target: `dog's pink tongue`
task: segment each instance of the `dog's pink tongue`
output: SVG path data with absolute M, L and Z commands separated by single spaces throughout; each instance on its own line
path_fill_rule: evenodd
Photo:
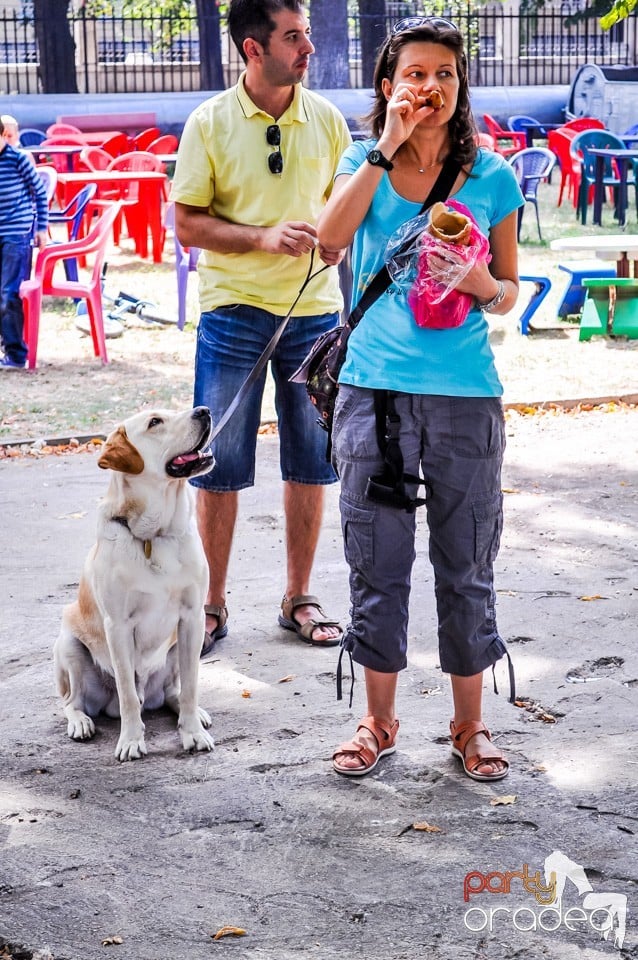
M 178 466 L 199 459 L 199 453 L 189 453 L 178 456 L 173 459 L 173 463 Z

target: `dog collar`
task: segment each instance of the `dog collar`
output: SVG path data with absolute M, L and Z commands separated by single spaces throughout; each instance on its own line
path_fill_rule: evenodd
M 127 518 L 123 516 L 113 516 L 111 520 L 125 527 L 134 539 L 141 539 L 134 536 L 130 528 Z M 142 540 L 145 558 L 149 561 L 151 559 L 152 549 L 152 540 Z

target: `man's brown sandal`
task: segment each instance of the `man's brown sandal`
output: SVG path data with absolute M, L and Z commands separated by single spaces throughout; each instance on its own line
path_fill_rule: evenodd
M 474 720 L 467 721 L 458 725 L 452 720 L 450 724 L 450 732 L 452 739 L 452 753 L 461 760 L 466 775 L 474 780 L 486 782 L 500 780 L 507 776 L 509 769 L 509 764 L 498 748 L 491 746 L 485 751 L 477 753 L 469 757 L 465 757 L 465 750 L 470 739 L 477 734 L 482 733 L 491 742 L 491 734 L 483 722 Z M 497 769 L 492 773 L 488 774 L 476 772 L 478 767 L 488 762 L 499 762 L 504 765 L 502 769 Z
M 200 654 L 200 658 L 207 656 L 212 650 L 216 642 L 226 636 L 228 632 L 227 622 L 228 618 L 228 611 L 226 605 L 217 605 L 205 604 L 204 609 L 205 615 L 217 618 L 217 627 L 211 632 L 205 630 L 204 637 L 204 642 Z
M 278 617 L 278 624 L 285 629 L 293 631 L 305 642 L 312 645 L 324 647 L 331 647 L 340 644 L 343 630 L 338 621 L 328 618 L 323 610 L 317 597 L 312 595 L 296 595 L 290 598 L 283 597 L 281 605 L 282 612 Z M 294 617 L 295 610 L 304 606 L 311 606 L 317 608 L 318 616 L 301 624 Z M 339 637 L 331 638 L 324 640 L 314 640 L 314 634 L 317 630 L 335 626 L 339 631 Z
M 342 743 L 333 754 L 333 766 L 336 772 L 348 776 L 363 776 L 374 770 L 381 758 L 396 751 L 396 739 L 399 728 L 399 720 L 395 719 L 390 726 L 376 719 L 372 716 L 367 716 L 358 725 L 357 732 L 362 729 L 368 730 L 376 740 L 378 748 L 376 752 L 365 744 L 354 741 Z M 345 766 L 338 763 L 336 758 L 342 755 L 356 757 L 361 760 L 361 765 L 356 767 Z

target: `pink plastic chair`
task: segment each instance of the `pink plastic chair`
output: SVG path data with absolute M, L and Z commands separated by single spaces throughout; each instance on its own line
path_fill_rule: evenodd
M 71 124 L 59 123 L 55 123 L 50 125 L 46 130 L 46 137 L 52 137 L 60 135 L 67 135 L 69 134 L 74 135 L 81 134 L 81 131 L 78 127 Z
M 107 169 L 114 158 L 109 153 L 98 147 L 85 147 L 78 156 L 78 167 L 81 169 L 94 170 L 94 171 Z
M 45 247 L 39 250 L 33 278 L 22 282 L 19 293 L 23 303 L 24 317 L 24 338 L 28 347 L 27 365 L 30 370 L 35 369 L 36 365 L 42 299 L 44 295 L 86 299 L 95 356 L 101 357 L 103 363 L 108 363 L 104 329 L 102 298 L 102 268 L 111 228 L 120 210 L 120 203 L 111 203 L 105 210 L 86 237 L 76 240 Z M 70 258 L 85 256 L 91 253 L 96 254 L 89 282 L 54 279 L 53 275 L 56 264 Z

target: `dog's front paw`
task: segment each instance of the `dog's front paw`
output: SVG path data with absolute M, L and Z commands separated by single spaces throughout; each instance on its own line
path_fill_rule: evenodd
M 67 732 L 69 737 L 75 740 L 87 740 L 93 737 L 95 733 L 95 726 L 93 720 L 87 715 L 80 711 L 75 710 L 67 715 L 68 724 L 67 725 Z
M 198 713 L 199 719 L 203 727 L 208 728 L 212 726 L 212 720 L 210 716 L 207 711 L 200 707 L 198 707 Z
M 213 739 L 199 722 L 196 721 L 191 724 L 180 724 L 180 729 L 184 751 L 209 751 L 213 750 L 215 745 Z M 208 718 L 209 724 L 210 726 L 210 718 Z
M 115 757 L 121 762 L 138 759 L 146 755 L 148 751 L 145 742 L 143 732 L 138 738 L 132 737 L 122 734 L 119 739 L 115 751 Z

